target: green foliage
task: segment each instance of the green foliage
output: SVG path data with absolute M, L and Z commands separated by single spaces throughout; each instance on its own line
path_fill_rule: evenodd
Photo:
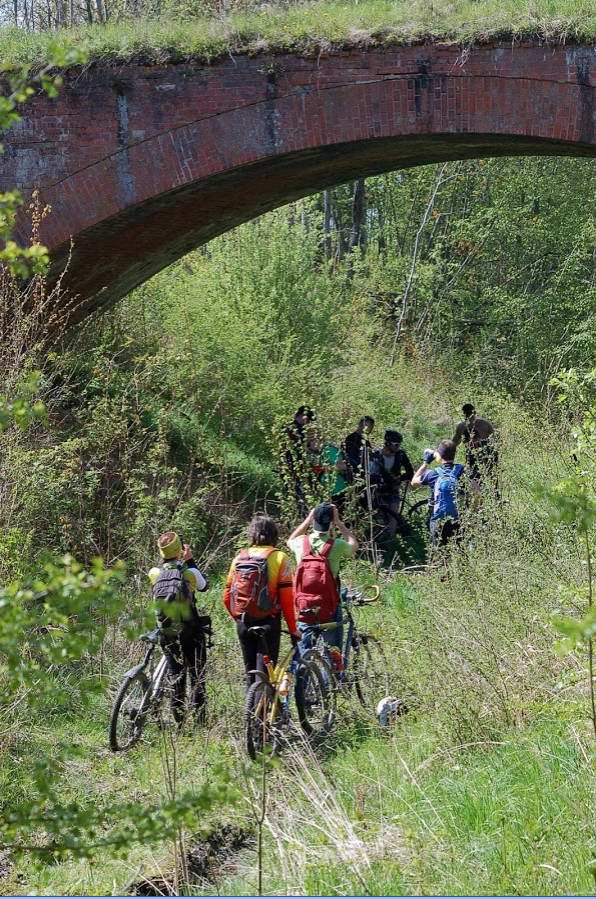
M 35 399 L 40 390 L 42 378 L 41 372 L 34 371 L 18 382 L 16 386 L 12 397 L 0 395 L 0 433 L 8 428 L 12 424 L 14 424 L 23 431 L 33 422 L 45 418 L 45 407 L 41 399 Z
M 68 555 L 59 562 L 47 562 L 36 578 L 7 584 L 0 592 L 0 657 L 3 663 L 2 671 L 3 693 L 7 707 L 19 694 L 19 701 L 33 706 L 45 700 L 45 694 L 54 695 L 57 689 L 55 678 L 46 676 L 50 668 L 68 670 L 73 664 L 98 651 L 104 638 L 107 619 L 118 615 L 122 602 L 116 588 L 123 576 L 122 568 L 106 569 L 100 559 L 94 560 L 91 569 L 87 570 Z M 84 700 L 92 686 L 92 681 L 75 682 L 68 686 L 70 694 L 80 693 L 79 699 Z
M 576 529 L 584 547 L 587 584 L 585 588 L 567 591 L 571 604 L 577 608 L 584 606 L 585 611 L 581 618 L 558 614 L 553 617 L 553 624 L 564 637 L 558 644 L 558 651 L 562 654 L 575 650 L 581 646 L 587 647 L 588 659 L 588 691 L 590 695 L 592 724 L 596 738 L 596 687 L 594 683 L 594 638 L 596 634 L 596 598 L 594 592 L 596 577 L 592 547 L 595 535 L 596 511 L 596 467 L 594 463 L 596 456 L 596 370 L 585 372 L 569 370 L 554 380 L 553 385 L 560 390 L 559 399 L 562 404 L 572 408 L 577 421 L 575 432 L 574 474 L 559 483 L 550 495 L 557 518 Z

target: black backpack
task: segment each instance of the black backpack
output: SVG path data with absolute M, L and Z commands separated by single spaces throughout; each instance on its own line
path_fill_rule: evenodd
M 189 617 L 192 604 L 192 592 L 183 572 L 183 567 L 180 563 L 173 568 L 162 567 L 153 587 L 153 598 L 157 606 L 156 614 L 158 626 L 164 635 L 171 636 L 177 636 L 182 631 L 185 622 Z

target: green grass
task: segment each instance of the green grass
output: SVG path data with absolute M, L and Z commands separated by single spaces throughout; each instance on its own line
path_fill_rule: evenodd
M 357 701 L 342 699 L 332 741 L 316 755 L 306 749 L 287 753 L 271 767 L 264 845 L 265 892 L 269 894 L 515 894 L 588 894 L 594 891 L 595 748 L 587 716 L 585 658 L 579 653 L 562 660 L 556 656 L 549 614 L 563 602 L 557 587 L 582 577 L 573 536 L 551 524 L 532 491 L 540 482 L 555 483 L 565 470 L 565 452 L 557 432 L 504 397 L 477 392 L 462 378 L 453 389 L 433 387 L 443 381 L 441 370 L 410 369 L 400 363 L 390 378 L 375 364 L 373 386 L 396 407 L 385 415 L 414 437 L 408 447 L 416 460 L 429 433 L 436 438 L 453 429 L 450 414 L 471 394 L 485 412 L 501 423 L 504 491 L 508 500 L 487 534 L 479 527 L 473 546 L 463 548 L 446 581 L 437 574 L 413 580 L 381 573 L 382 602 L 357 614 L 362 628 L 383 637 L 391 667 L 391 690 L 407 699 L 411 712 L 386 734 L 360 712 Z M 7 742 L 1 786 L 9 803 L 32 791 L 27 764 L 68 740 L 78 747 L 61 776 L 65 799 L 145 801 L 165 791 L 159 734 L 153 733 L 146 744 L 120 757 L 107 752 L 106 725 L 110 697 L 98 698 L 87 712 L 15 722 L 15 742 Z M 233 625 L 221 609 L 221 584 L 214 584 L 206 601 L 215 613 L 216 650 L 210 680 L 212 720 L 208 733 L 185 734 L 179 745 L 180 784 L 200 784 L 223 761 L 243 794 L 238 802 L 215 809 L 204 818 L 205 831 L 229 820 L 254 833 L 258 776 L 245 762 L 241 743 L 242 677 Z M 104 853 L 92 863 L 69 859 L 50 865 L 20 859 L 2 889 L 21 894 L 120 894 L 138 877 L 172 869 L 171 846 L 134 846 L 128 861 Z M 254 894 L 256 858 L 250 847 L 231 859 L 235 866 L 210 883 L 193 884 L 193 894 Z M 106 668 L 117 677 L 135 660 L 119 638 L 107 654 Z M 345 577 L 346 582 L 365 583 L 372 573 L 361 561 Z M 367 409 L 366 393 L 357 392 L 358 401 Z M 342 390 L 351 387 L 342 373 Z
M 436 40 L 485 42 L 490 40 L 534 38 L 556 42 L 592 41 L 596 35 L 596 8 L 591 0 L 450 0 L 412 0 L 361 0 L 357 2 L 326 2 L 316 0 L 291 4 L 285 8 L 257 12 L 233 14 L 224 19 L 171 17 L 159 20 L 123 21 L 51 33 L 33 34 L 11 28 L 0 31 L 0 53 L 7 64 L 28 63 L 40 64 L 51 58 L 52 46 L 76 46 L 85 50 L 91 61 L 177 61 L 191 58 L 207 62 L 227 54 L 279 53 L 289 51 L 312 55 L 336 48 L 408 44 L 426 40 Z

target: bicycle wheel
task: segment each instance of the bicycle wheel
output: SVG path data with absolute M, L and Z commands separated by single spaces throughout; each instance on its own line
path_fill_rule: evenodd
M 271 711 L 275 696 L 275 691 L 269 682 L 257 680 L 251 685 L 247 692 L 245 704 L 245 748 L 250 758 L 256 759 L 258 753 L 269 747 L 271 751 L 275 752 L 278 743 L 276 729 L 271 722 Z
M 146 721 L 149 704 L 150 681 L 143 672 L 139 672 L 132 677 L 125 679 L 120 688 L 112 708 L 109 727 L 109 739 L 110 749 L 115 752 L 130 749 L 140 738 Z
M 332 726 L 335 718 L 336 700 L 336 679 L 331 667 L 317 651 L 312 651 L 301 659 L 296 673 L 295 698 L 299 721 L 303 730 L 309 737 L 314 738 L 320 737 L 328 733 Z
M 429 506 L 428 499 L 422 499 L 417 502 L 405 510 L 406 517 L 412 526 L 417 528 L 422 527 L 426 527 Z
M 375 637 L 365 634 L 357 634 L 354 639 L 353 645 L 354 653 L 353 661 L 354 671 L 354 680 L 357 694 L 362 706 L 373 713 L 379 700 L 389 693 L 389 678 L 386 659 L 382 645 Z

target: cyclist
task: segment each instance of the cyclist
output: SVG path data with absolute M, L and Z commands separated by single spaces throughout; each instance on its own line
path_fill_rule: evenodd
M 373 433 L 375 421 L 371 416 L 364 416 L 360 420 L 356 429 L 345 438 L 345 455 L 351 469 L 352 477 L 362 476 L 365 465 L 365 461 L 364 457 L 367 450 L 370 455 L 372 448 L 368 437 Z
M 148 575 L 153 588 L 153 596 L 159 604 L 157 614 L 161 645 L 168 662 L 168 668 L 174 682 L 174 689 L 172 697 L 172 712 L 177 723 L 181 723 L 184 716 L 184 703 L 187 672 L 191 683 L 191 706 L 197 724 L 204 724 L 206 716 L 206 699 L 205 674 L 208 637 L 211 633 L 211 620 L 209 616 L 199 615 L 194 594 L 208 590 L 208 581 L 195 564 L 190 547 L 182 542 L 177 533 L 168 530 L 158 538 L 157 544 L 161 560 L 160 564 L 149 571 Z M 173 594 L 179 607 L 171 617 L 166 615 L 166 604 Z
M 413 488 L 424 486 L 431 487 L 430 509 L 431 507 L 430 528 L 431 546 L 435 549 L 440 546 L 445 546 L 451 539 L 456 538 L 459 530 L 459 514 L 457 502 L 458 482 L 464 472 L 464 466 L 454 462 L 457 448 L 453 441 L 446 439 L 439 443 L 437 450 L 425 449 L 423 457 L 423 461 L 410 482 Z M 435 468 L 428 468 L 435 460 L 441 463 Z
M 266 628 L 266 639 L 270 657 L 275 666 L 278 660 L 281 637 L 281 617 L 282 613 L 294 643 L 298 641 L 299 635 L 297 628 L 291 565 L 287 554 L 276 548 L 279 540 L 278 528 L 274 520 L 265 514 L 254 516 L 248 527 L 249 547 L 239 552 L 232 562 L 227 577 L 223 598 L 224 605 L 235 622 L 245 667 L 247 687 L 253 682 L 255 675 L 250 673 L 257 669 L 257 656 L 263 647 L 258 636 L 250 632 L 250 628 L 256 625 Z
M 453 440 L 457 448 L 463 440 L 466 445 L 466 462 L 471 480 L 480 486 L 484 475 L 486 475 L 494 486 L 495 492 L 498 497 L 498 486 L 497 477 L 498 455 L 496 448 L 496 434 L 494 426 L 488 419 L 478 416 L 473 403 L 465 403 L 462 408 L 464 419 L 457 425 Z
M 414 470 L 409 458 L 401 446 L 403 439 L 402 435 L 394 430 L 386 430 L 384 437 L 384 446 L 373 453 L 370 460 L 370 473 L 371 483 L 376 486 L 376 492 L 375 505 L 386 513 L 386 529 L 389 537 L 394 537 L 400 524 L 399 512 L 401 497 L 401 485 L 410 482 L 414 474 Z
M 299 621 L 297 626 L 303 637 L 302 646 L 307 649 L 313 637 L 312 625 L 337 621 L 337 628 L 322 632 L 327 643 L 341 652 L 342 645 L 340 567 L 343 560 L 353 558 L 359 546 L 356 538 L 341 520 L 337 509 L 333 504 L 326 502 L 316 506 L 288 538 L 287 544 L 294 554 L 298 565 L 295 578 L 295 597 Z M 336 528 L 340 537 L 334 537 L 331 531 Z

